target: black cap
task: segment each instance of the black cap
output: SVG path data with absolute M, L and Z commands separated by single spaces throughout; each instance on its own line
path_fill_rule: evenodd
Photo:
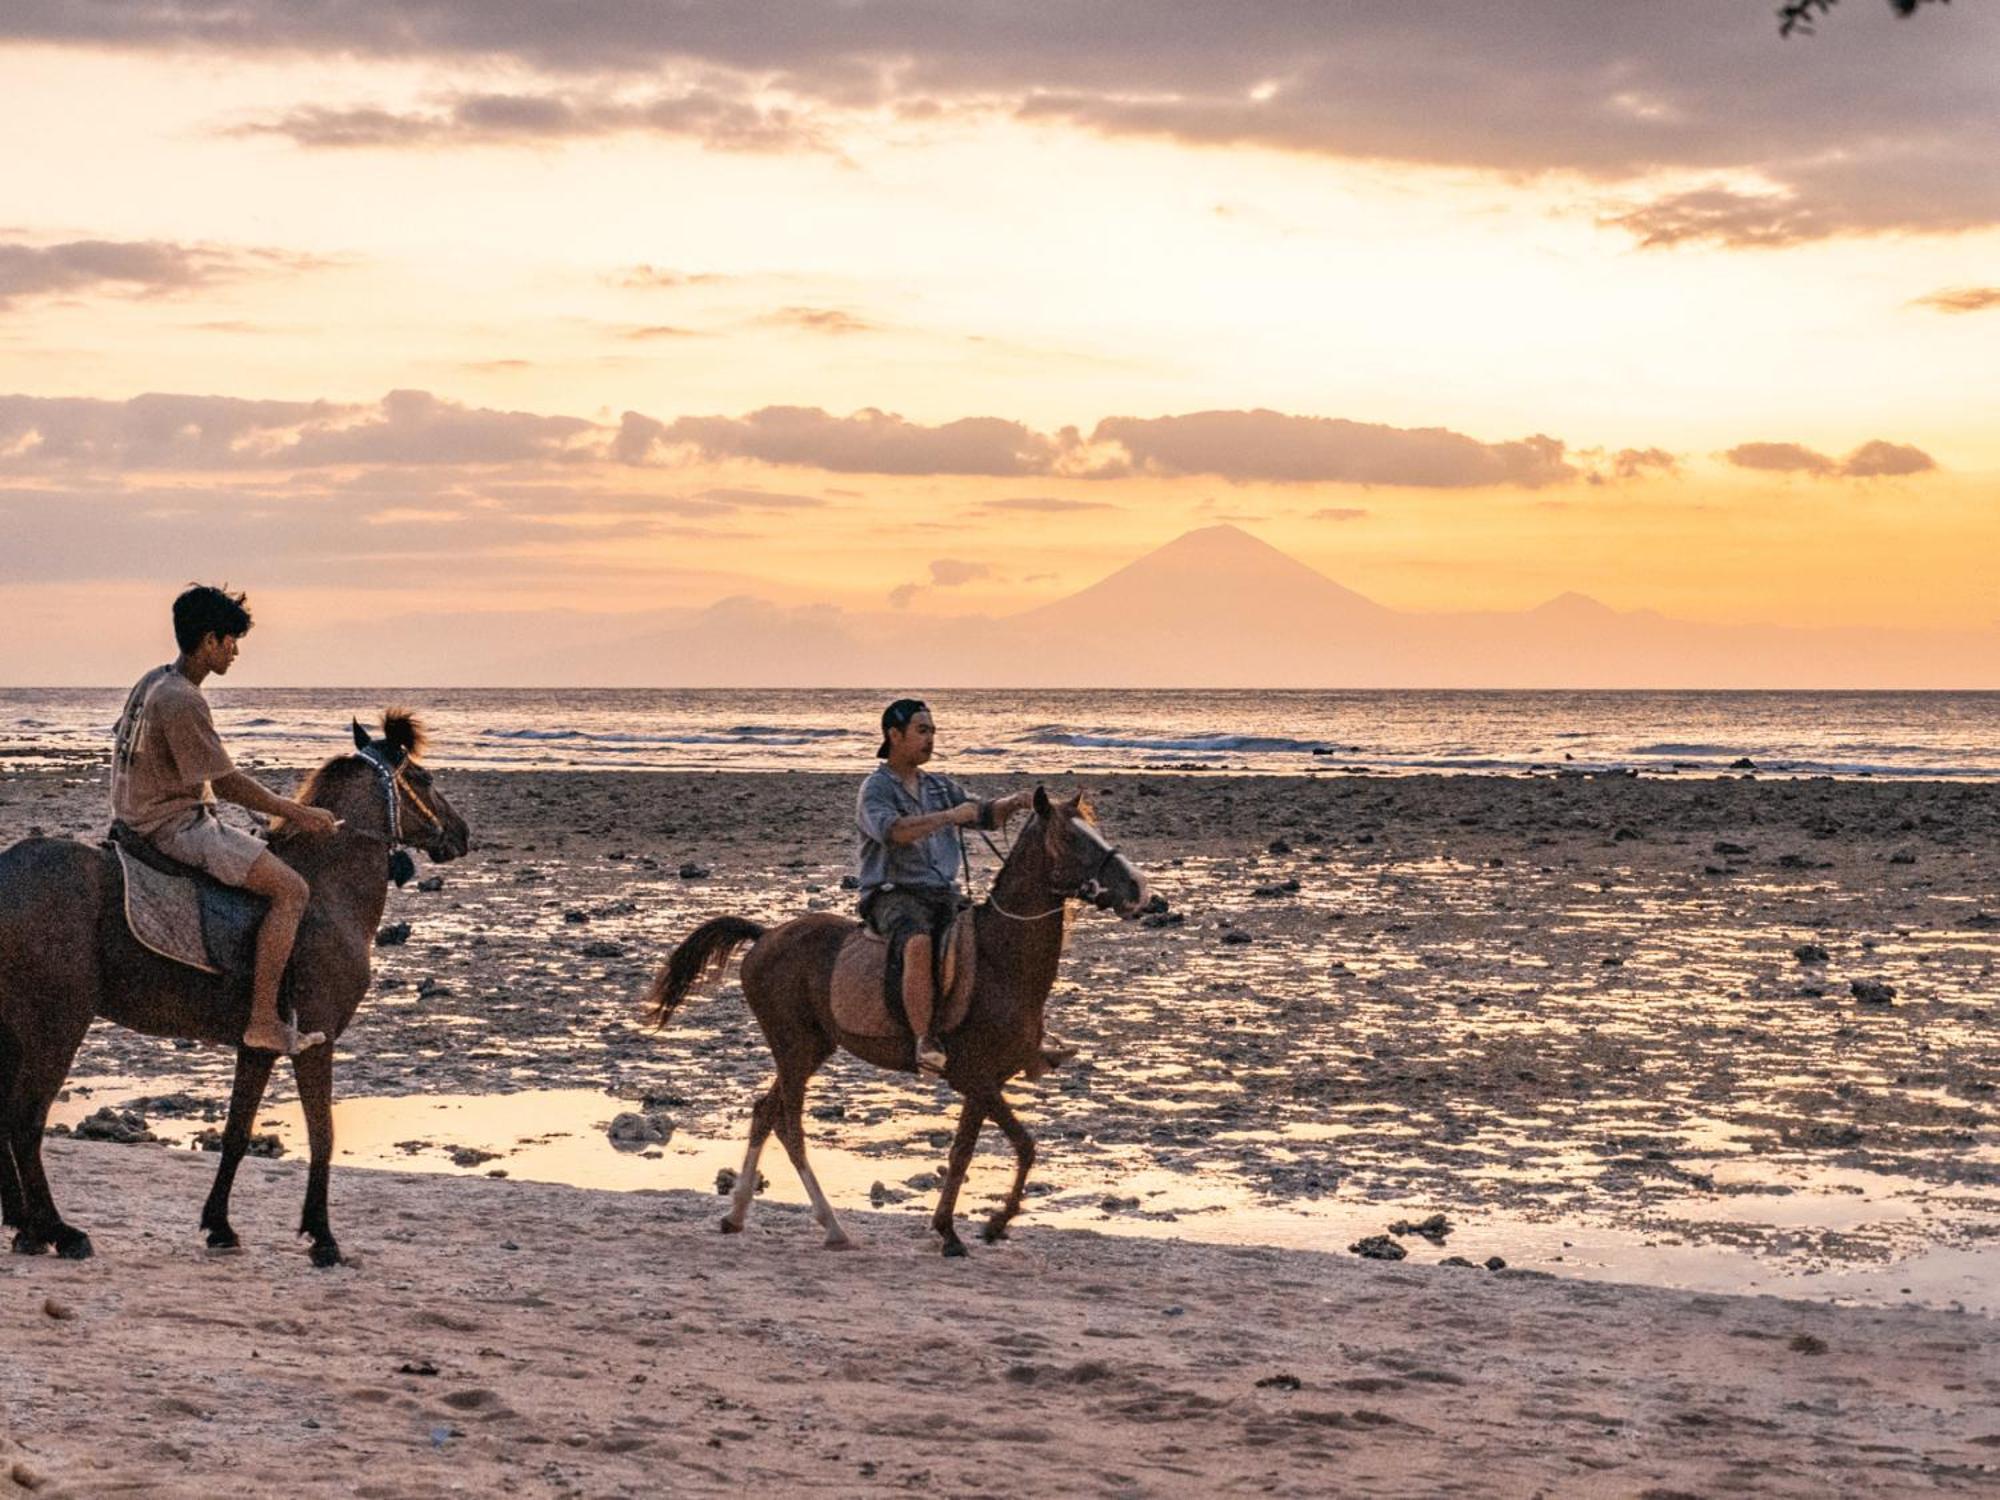
M 888 735 L 890 731 L 904 729 L 919 712 L 928 712 L 928 706 L 923 700 L 912 698 L 899 698 L 888 705 L 882 712 L 880 722 L 884 738 L 876 753 L 877 759 L 887 759 L 890 749 Z

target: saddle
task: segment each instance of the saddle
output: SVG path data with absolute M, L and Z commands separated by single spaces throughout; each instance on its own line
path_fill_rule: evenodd
M 120 870 L 125 920 L 134 940 L 162 958 L 217 976 L 247 976 L 253 970 L 256 934 L 268 905 L 266 898 L 218 882 L 204 872 L 171 859 L 123 823 L 114 823 L 105 841 Z
M 874 1037 L 908 1036 L 908 1028 L 891 1016 L 883 992 L 889 940 L 861 923 L 845 940 L 837 953 L 831 980 L 831 1011 L 838 1027 L 851 1035 Z M 946 1036 L 962 1024 L 970 1007 L 976 973 L 976 944 L 972 909 L 959 913 L 948 932 L 940 969 L 943 984 L 934 1009 L 934 1030 Z

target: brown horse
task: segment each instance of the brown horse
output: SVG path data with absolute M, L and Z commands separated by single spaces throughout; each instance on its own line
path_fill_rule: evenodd
M 249 1013 L 249 973 L 219 978 L 163 959 L 137 943 L 126 928 L 115 854 L 73 840 L 35 838 L 0 853 L 0 1221 L 15 1228 L 14 1251 L 82 1259 L 92 1254 L 89 1236 L 61 1220 L 43 1170 L 41 1142 L 49 1108 L 94 1017 L 101 1017 L 146 1034 L 238 1045 L 235 1078 L 220 1164 L 200 1220 L 212 1248 L 233 1248 L 239 1242 L 227 1219 L 231 1187 L 276 1057 L 239 1046 Z M 391 856 L 405 843 L 444 863 L 467 852 L 469 831 L 418 762 L 423 730 L 407 712 L 390 710 L 379 741 L 354 723 L 356 754 L 333 758 L 307 779 L 296 799 L 334 811 L 345 827 L 330 836 L 309 837 L 278 828 L 271 849 L 308 880 L 312 892 L 296 941 L 286 986 L 301 1029 L 322 1031 L 330 1039 L 293 1059 L 310 1142 L 310 1170 L 300 1232 L 312 1236 L 312 1263 L 331 1267 L 342 1259 L 326 1213 L 332 1138 L 333 1041 L 345 1030 L 367 989 L 373 944 L 386 901 Z
M 1130 918 L 1148 901 L 1146 881 L 1100 834 L 1082 797 L 1058 805 L 1037 788 L 1034 818 L 1025 826 L 975 916 L 977 959 L 973 994 L 964 1024 L 949 1037 L 947 1080 L 964 1099 L 933 1224 L 949 1257 L 967 1253 L 953 1225 L 954 1206 L 984 1121 L 993 1119 L 1016 1150 L 1016 1171 L 1010 1191 L 982 1232 L 989 1243 L 999 1240 L 1018 1211 L 1034 1156 L 1034 1141 L 1001 1094 L 1006 1081 L 1038 1059 L 1044 1009 L 1062 951 L 1069 901 L 1075 898 Z M 802 1126 L 804 1089 L 837 1046 L 883 1069 L 915 1071 L 909 1039 L 848 1034 L 836 1024 L 831 1007 L 831 982 L 837 951 L 858 924 L 829 912 L 802 916 L 770 930 L 744 919 L 724 916 L 702 924 L 674 950 L 644 998 L 652 1021 L 661 1028 L 704 974 L 719 974 L 736 946 L 752 943 L 740 966 L 743 993 L 773 1052 L 778 1078 L 754 1104 L 746 1158 L 721 1228 L 727 1234 L 742 1230 L 755 1189 L 760 1149 L 775 1128 L 808 1193 L 830 1249 L 851 1246 L 807 1161 Z

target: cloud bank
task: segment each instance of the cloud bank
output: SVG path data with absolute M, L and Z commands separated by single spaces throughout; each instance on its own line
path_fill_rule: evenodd
M 32 299 L 101 292 L 146 296 L 187 291 L 259 271 L 285 267 L 298 268 L 311 264 L 310 258 L 160 241 L 78 240 L 52 244 L 0 243 L 0 312 Z
M 498 62 L 548 79 L 549 89 L 516 96 L 469 92 L 417 117 L 316 102 L 270 125 L 312 145 L 555 139 L 616 129 L 662 129 L 733 149 L 818 149 L 808 122 L 759 103 L 776 95 L 806 110 L 871 112 L 909 118 L 1001 113 L 1100 133 L 1522 175 L 1560 171 L 1621 191 L 1627 206 L 1608 216 L 1648 244 L 1787 245 L 1838 234 L 1962 230 L 2000 222 L 2000 167 L 1989 148 L 2000 12 L 1968 4 L 1921 26 L 1899 26 L 1885 6 L 1857 7 L 1813 40 L 1780 41 L 1770 7 L 1725 0 L 1595 6 L 1412 6 L 1401 0 L 1266 0 L 1228 7 L 1205 0 L 1025 0 L 1004 6 L 885 0 L 843 5 L 824 0 L 681 0 L 673 6 L 578 0 L 556 6 L 509 0 L 14 0 L 0 19 L 0 39 L 124 49 L 358 56 L 457 66 L 473 77 Z M 680 92 L 630 102 L 615 85 L 665 75 L 694 80 Z
M 1490 444 L 1444 427 L 1406 428 L 1266 410 L 1221 410 L 1157 417 L 1107 416 L 1085 438 L 1075 426 L 1044 434 L 1013 420 L 980 415 L 929 425 L 871 407 L 842 417 L 815 407 L 766 407 L 739 417 L 712 415 L 661 419 L 628 410 L 615 426 L 574 416 L 473 407 L 421 390 L 397 390 L 372 403 L 298 402 L 187 394 L 152 394 L 121 400 L 0 395 L 0 474 L 308 471 L 330 469 L 508 466 L 675 469 L 693 463 L 740 461 L 842 474 L 1056 479 L 1088 483 L 1134 478 L 1212 477 L 1235 483 L 1334 484 L 1449 490 L 1507 487 L 1530 490 L 1611 479 L 1631 481 L 1680 472 L 1676 456 L 1659 447 L 1576 451 L 1547 434 Z M 1727 450 L 1725 461 L 1740 468 L 1858 478 L 1919 474 L 1938 466 L 1915 446 L 1875 439 L 1839 460 L 1794 443 L 1749 442 Z M 820 507 L 825 499 L 801 492 L 740 487 L 703 490 L 696 498 L 742 510 Z M 1018 494 L 976 502 L 983 514 L 1052 515 L 1117 508 L 1107 501 Z
M 1877 439 L 1864 443 L 1841 461 L 1797 443 L 1755 442 L 1738 445 L 1724 453 L 1725 461 L 1740 468 L 1785 473 L 1799 473 L 1821 478 L 1868 478 L 1905 476 L 1934 471 L 1938 466 L 1933 458 L 1918 447 Z

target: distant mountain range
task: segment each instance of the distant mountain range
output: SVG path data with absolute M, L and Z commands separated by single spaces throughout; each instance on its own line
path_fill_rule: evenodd
M 740 596 L 703 608 L 632 616 L 569 614 L 441 615 L 370 624 L 364 637 L 262 641 L 259 679 L 325 683 L 330 660 L 350 663 L 341 680 L 462 685 L 999 687 L 2000 688 L 2000 633 L 1716 626 L 1673 620 L 1652 611 L 1619 611 L 1572 592 L 1524 612 L 1417 613 L 1393 610 L 1367 599 L 1233 525 L 1190 531 L 1071 596 L 1008 617 L 934 618 L 913 611 L 867 614 L 826 606 L 784 607 Z M 361 640 L 394 641 L 394 651 L 379 661 L 355 654 Z

